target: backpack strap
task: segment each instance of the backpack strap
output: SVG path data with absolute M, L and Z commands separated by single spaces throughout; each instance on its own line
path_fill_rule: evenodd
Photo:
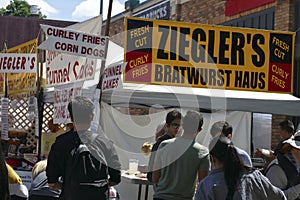
M 278 163 L 285 173 L 287 177 L 288 183 L 287 188 L 288 188 L 300 183 L 300 177 L 298 172 L 295 166 L 291 163 L 287 157 L 280 153 L 277 155 Z
M 91 153 L 94 157 L 102 163 L 104 163 L 107 167 L 108 165 L 108 164 L 104 154 L 102 151 L 101 152 L 98 146 L 100 145 L 97 142 L 98 138 L 99 140 L 100 135 L 96 133 L 86 130 L 84 131 L 79 131 L 78 134 L 80 139 L 80 143 L 83 144 L 85 144 L 87 148 Z M 108 172 L 107 173 L 108 175 Z

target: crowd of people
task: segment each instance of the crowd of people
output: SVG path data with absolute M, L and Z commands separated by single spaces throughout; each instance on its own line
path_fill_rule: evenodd
M 233 135 L 233 128 L 227 121 L 217 121 L 210 128 L 211 139 L 208 149 L 195 141 L 196 136 L 201 133 L 203 118 L 200 113 L 193 111 L 188 111 L 186 115 L 179 120 L 181 118 L 170 118 L 171 113 L 176 113 L 177 117 L 182 115 L 177 111 L 173 110 L 167 114 L 164 130 L 165 133 L 158 137 L 153 147 L 149 162 L 149 168 L 150 172 L 147 178 L 153 184 L 154 194 L 154 200 L 181 199 L 193 199 L 197 200 L 206 199 L 220 200 L 251 199 L 287 199 L 289 200 L 300 199 L 300 178 L 299 174 L 300 164 L 300 132 L 295 133 L 294 124 L 289 120 L 284 120 L 279 124 L 282 140 L 275 149 L 275 151 L 269 150 L 269 159 L 274 160 L 263 169 L 258 170 L 253 167 L 252 160 L 248 153 L 234 145 L 231 139 Z M 183 130 L 183 134 L 176 138 L 174 132 L 178 131 L 182 125 Z M 254 156 L 262 156 L 264 155 L 257 151 Z
M 227 121 L 217 121 L 210 128 L 211 140 L 208 147 L 203 146 L 195 140 L 198 134 L 201 134 L 204 119 L 201 113 L 190 110 L 184 115 L 175 109 L 167 113 L 165 122 L 160 125 L 156 133 L 154 144 L 147 144 L 151 149 L 148 166 L 147 179 L 153 186 L 153 200 L 193 200 L 210 199 L 215 200 L 286 199 L 291 200 L 300 199 L 300 131 L 294 134 L 295 130 L 293 123 L 288 119 L 279 124 L 283 139 L 278 145 L 274 152 L 270 150 L 268 154 L 270 162 L 264 170 L 258 170 L 253 167 L 251 158 L 247 152 L 234 145 L 232 140 L 234 129 Z M 68 105 L 68 110 L 71 116 L 72 124 L 67 132 L 56 137 L 55 141 L 52 145 L 47 159 L 37 162 L 32 171 L 32 183 L 28 193 L 19 199 L 40 200 L 54 200 L 109 199 L 115 185 L 121 183 L 121 166 L 117 152 L 111 140 L 98 133 L 94 133 L 89 130 L 93 117 L 94 106 L 92 101 L 84 97 L 76 97 Z M 0 200 L 13 199 L 11 183 L 22 185 L 21 180 L 6 163 L 0 145 L 0 170 L 2 178 L 0 180 Z M 258 151 L 253 156 L 266 156 Z

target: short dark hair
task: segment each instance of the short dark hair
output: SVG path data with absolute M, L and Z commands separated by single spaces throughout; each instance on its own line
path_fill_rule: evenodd
M 169 112 L 168 113 L 166 117 L 166 122 L 169 126 L 175 119 L 182 119 L 182 114 L 177 110 L 173 110 Z
M 196 111 L 188 111 L 184 117 L 183 120 L 183 125 L 184 133 L 190 134 L 194 134 L 194 133 L 199 131 L 200 130 L 201 130 L 203 123 L 203 115 Z
M 68 106 L 68 110 L 70 114 L 71 119 L 75 124 L 78 123 L 84 124 L 89 123 L 91 122 L 91 118 L 93 114 L 94 107 L 93 102 L 89 99 L 85 97 L 79 96 L 78 96 L 69 102 Z
M 228 122 L 224 121 L 218 121 L 214 123 L 211 128 L 210 133 L 212 136 L 213 137 L 214 137 L 218 134 L 216 133 L 221 133 L 225 136 L 227 137 L 230 133 L 231 135 L 233 131 L 233 129 L 231 125 L 230 126 Z
M 282 130 L 286 130 L 288 133 L 293 134 L 294 134 L 294 125 L 292 121 L 288 120 L 283 120 L 285 121 L 280 122 L 279 125 Z

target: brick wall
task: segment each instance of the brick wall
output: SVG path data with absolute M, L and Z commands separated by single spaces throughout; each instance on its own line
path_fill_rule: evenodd
M 110 40 L 123 47 L 124 39 L 124 33 L 123 35 L 124 27 L 124 22 L 125 18 L 123 16 L 119 16 L 115 18 L 112 18 L 111 20 L 109 32 Z M 106 24 L 104 21 L 102 28 L 102 35 L 104 35 L 105 34 Z
M 272 127 L 271 131 L 272 129 L 271 144 L 271 149 L 275 149 L 275 148 L 280 141 L 282 140 L 279 133 L 280 126 L 279 128 L 279 123 L 287 119 L 287 117 L 286 116 L 278 115 L 272 115 Z
M 225 16 L 225 6 L 226 0 L 200 0 L 202 1 L 195 0 L 191 0 L 181 4 L 177 4 L 176 9 L 177 13 L 171 16 L 171 19 L 177 21 L 191 22 L 195 23 L 212 24 L 221 24 L 228 21 L 244 16 L 261 11 L 267 9 L 276 5 L 276 2 L 267 4 L 232 16 Z M 283 3 L 287 1 L 282 0 Z M 286 8 L 281 8 L 284 9 Z
M 293 25 L 294 5 L 294 1 L 292 0 L 278 0 L 276 1 L 275 14 L 275 25 L 274 23 L 275 30 L 289 31 L 293 31 Z
M 172 21 L 173 20 L 180 21 L 197 23 L 212 24 L 217 24 L 216 21 L 220 21 L 221 19 L 225 20 L 225 14 L 224 16 L 225 8 L 225 2 L 227 1 L 221 0 L 200 0 L 202 1 L 196 0 L 191 0 L 187 2 L 182 4 L 176 4 L 176 11 L 178 12 L 171 16 Z

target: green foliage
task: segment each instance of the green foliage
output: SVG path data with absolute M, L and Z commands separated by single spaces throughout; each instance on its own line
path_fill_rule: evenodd
M 26 0 L 11 0 L 9 5 L 6 6 L 6 8 L 1 8 L 0 11 L 0 15 L 3 16 L 12 16 L 29 17 L 30 15 L 30 10 L 31 4 L 30 6 Z M 38 16 L 40 19 L 44 19 L 47 17 L 41 13 L 41 11 L 38 12 Z

